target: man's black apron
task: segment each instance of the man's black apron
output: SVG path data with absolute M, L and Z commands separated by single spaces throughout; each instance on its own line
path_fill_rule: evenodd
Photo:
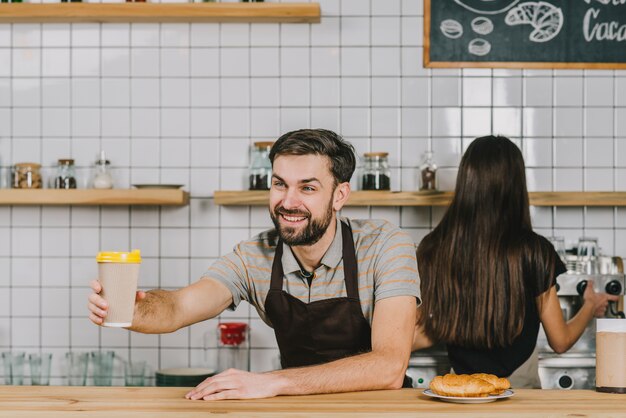
M 287 368 L 321 364 L 357 354 L 371 351 L 371 327 L 362 312 L 358 289 L 358 272 L 353 239 L 351 228 L 345 222 L 340 222 L 342 231 L 342 247 L 344 272 L 347 297 L 339 297 L 306 303 L 283 291 L 284 274 L 282 264 L 283 244 L 281 240 L 278 242 L 272 268 L 270 289 L 265 302 L 265 311 L 273 326 L 280 351 L 282 367 Z M 406 377 L 403 387 L 412 387 Z

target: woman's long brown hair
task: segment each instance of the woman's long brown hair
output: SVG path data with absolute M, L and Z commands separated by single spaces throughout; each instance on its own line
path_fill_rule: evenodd
M 506 137 L 487 136 L 476 139 L 469 146 L 460 163 L 453 200 L 438 226 L 421 241 L 417 253 L 423 303 L 419 322 L 432 340 L 459 345 L 490 348 L 508 346 L 522 330 L 527 298 L 534 298 L 534 291 L 525 284 L 524 275 L 537 281 L 537 288 L 541 288 L 541 282 L 550 274 L 545 267 L 554 265 L 551 254 L 540 238 L 532 231 L 523 157 L 518 147 Z

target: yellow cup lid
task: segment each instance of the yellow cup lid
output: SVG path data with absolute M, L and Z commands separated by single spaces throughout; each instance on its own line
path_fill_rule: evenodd
M 141 263 L 141 257 L 140 250 L 133 250 L 130 252 L 99 252 L 96 258 L 97 262 L 102 263 Z

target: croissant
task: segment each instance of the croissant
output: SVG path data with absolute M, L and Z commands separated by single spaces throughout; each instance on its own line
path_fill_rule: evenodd
M 496 391 L 496 387 L 492 384 L 482 379 L 476 378 L 469 375 L 463 375 L 447 374 L 444 376 L 436 376 L 430 383 L 429 388 L 435 393 L 443 396 L 466 397 L 485 397 Z
M 496 375 L 484 373 L 477 373 L 470 375 L 475 378 L 481 379 L 490 383 L 495 387 L 495 391 L 489 395 L 498 395 L 502 394 L 505 390 L 510 388 L 510 382 L 505 378 L 498 378 Z

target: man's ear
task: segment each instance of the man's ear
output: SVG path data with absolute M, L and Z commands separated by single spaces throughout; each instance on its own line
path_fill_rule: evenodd
M 333 201 L 333 209 L 337 212 L 341 210 L 346 203 L 349 197 L 351 190 L 350 183 L 348 182 L 338 184 L 334 192 Z

